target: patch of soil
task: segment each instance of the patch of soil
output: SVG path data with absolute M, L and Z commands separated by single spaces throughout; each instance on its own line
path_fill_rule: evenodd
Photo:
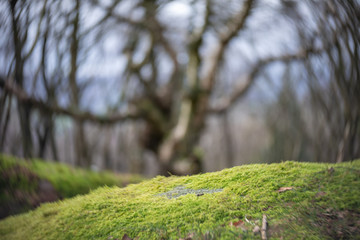
M 61 198 L 49 181 L 42 179 L 25 167 L 17 165 L 13 166 L 13 167 L 0 171 L 0 189 L 1 193 L 0 198 L 0 219 L 4 218 L 10 215 L 21 213 L 37 207 L 42 203 L 55 201 Z
M 269 225 L 267 233 L 267 235 L 269 239 L 276 238 L 283 239 L 282 234 L 283 236 L 284 229 L 288 228 L 287 227 L 286 224 L 278 224 L 276 225 Z
M 324 234 L 328 236 L 333 239 L 360 239 L 360 213 L 355 211 L 347 210 L 338 211 L 331 209 L 326 209 L 325 211 L 318 213 L 318 222 L 315 224 L 322 229 Z

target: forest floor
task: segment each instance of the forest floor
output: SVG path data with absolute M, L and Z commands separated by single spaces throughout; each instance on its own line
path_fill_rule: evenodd
M 275 164 L 257 164 L 240 166 L 216 172 L 184 177 L 158 177 L 135 184 L 131 184 L 124 188 L 116 187 L 103 187 L 84 195 L 52 203 L 43 204 L 34 211 L 4 219 L 0 223 L 0 239 L 127 239 L 270 239 L 360 239 L 360 160 L 338 164 L 286 162 Z

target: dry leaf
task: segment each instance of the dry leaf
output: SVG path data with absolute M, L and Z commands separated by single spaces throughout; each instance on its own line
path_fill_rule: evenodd
M 294 189 L 292 188 L 294 187 L 281 187 L 278 191 L 279 193 L 284 192 L 290 190 Z
M 245 224 L 244 223 L 242 220 L 240 220 L 236 222 L 231 222 L 230 221 L 229 226 L 233 226 L 237 228 Z

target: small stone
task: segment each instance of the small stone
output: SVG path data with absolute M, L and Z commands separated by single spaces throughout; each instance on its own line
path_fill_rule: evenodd
M 253 230 L 253 233 L 257 234 L 255 233 L 260 233 L 260 227 L 259 226 L 255 226 Z

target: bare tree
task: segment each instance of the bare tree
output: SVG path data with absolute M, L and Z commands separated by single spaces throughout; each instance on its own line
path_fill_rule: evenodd
M 360 89 L 359 58 L 359 36 L 357 27 L 359 20 L 355 17 L 358 13 L 358 3 L 354 1 L 341 2 L 337 1 L 320 2 L 311 9 L 315 12 L 311 20 L 314 24 L 314 29 L 308 29 L 310 33 L 304 32 L 304 25 L 309 24 L 304 20 L 298 21 L 296 25 L 299 36 L 299 41 L 305 46 L 321 45 L 324 50 L 317 54 L 308 57 L 303 61 L 293 66 L 293 71 L 289 73 L 292 79 L 296 79 L 296 85 L 301 85 L 301 81 L 307 84 L 307 91 L 302 97 L 289 89 L 280 94 L 276 109 L 283 114 L 275 113 L 272 122 L 271 129 L 274 131 L 272 135 L 277 146 L 273 146 L 274 161 L 293 158 L 293 154 L 289 153 L 295 150 L 300 146 L 304 155 L 295 158 L 309 161 L 340 162 L 357 158 L 360 154 L 358 144 L 360 140 L 359 129 L 359 105 L 360 101 L 358 93 Z M 284 83 L 284 87 L 289 86 L 289 76 Z M 275 154 L 281 149 L 286 152 Z M 284 129 L 287 124 L 291 124 L 288 128 Z M 298 109 L 291 113 L 291 109 Z M 300 141 L 300 145 L 295 143 Z
M 318 80 L 321 70 L 315 68 L 314 63 L 320 58 L 326 70 L 333 71 L 333 78 L 326 83 L 326 89 L 332 89 L 341 103 L 339 119 L 343 121 L 339 129 L 334 122 L 334 131 L 342 140 L 338 143 L 337 160 L 341 161 L 358 156 L 359 128 L 359 112 L 358 108 L 359 96 L 359 69 L 356 65 L 359 59 L 358 37 L 357 1 L 344 2 L 330 1 L 325 3 L 280 1 L 278 6 L 259 0 L 228 1 L 226 6 L 216 1 L 206 0 L 191 1 L 188 19 L 175 24 L 164 17 L 164 9 L 171 5 L 172 1 L 113 1 L 106 3 L 99 1 L 83 2 L 79 0 L 69 4 L 43 0 L 41 13 L 38 17 L 38 27 L 34 38 L 26 38 L 27 27 L 31 21 L 26 19 L 34 14 L 31 4 L 21 1 L 9 1 L 9 16 L 12 21 L 13 61 L 8 72 L 0 82 L 0 86 L 3 92 L 1 113 L 4 114 L 2 128 L 6 131 L 12 97 L 14 96 L 19 107 L 24 152 L 25 156 L 31 156 L 33 150 L 32 137 L 37 131 L 39 146 L 38 155 L 43 155 L 45 147 L 49 141 L 55 159 L 57 154 L 54 132 L 54 119 L 59 115 L 69 116 L 73 121 L 76 164 L 88 167 L 93 163 L 87 124 L 106 125 L 107 129 L 119 123 L 131 121 L 140 126 L 139 143 L 145 152 L 150 152 L 156 157 L 161 173 L 189 174 L 202 171 L 203 160 L 197 149 L 208 115 L 224 116 L 224 130 L 228 140 L 229 166 L 233 159 L 231 128 L 226 118 L 229 112 L 251 89 L 264 72 L 275 74 L 271 68 L 275 63 L 306 70 L 309 84 L 309 92 L 314 102 L 319 103 L 327 115 L 332 115 L 332 110 L 321 93 L 324 83 L 315 84 L 309 80 L 313 77 Z M 84 99 L 91 92 L 86 86 L 96 87 L 81 74 L 92 55 L 101 56 L 101 49 L 106 48 L 106 39 L 111 35 L 117 44 L 112 44 L 113 52 L 123 63 L 112 85 L 111 98 L 101 116 L 85 106 Z M 266 6 L 281 16 L 283 24 L 289 21 L 298 31 L 298 36 L 287 47 L 278 46 L 275 54 L 258 54 L 257 47 L 250 43 L 252 37 L 260 38 L 260 30 L 254 34 L 254 26 L 261 17 L 262 11 Z M 301 100 L 292 105 L 297 110 L 291 113 L 305 134 L 299 136 L 297 131 L 290 133 L 301 137 L 300 141 L 290 145 L 292 157 L 298 158 L 308 138 L 307 130 L 298 105 L 302 106 Z M 229 91 L 219 96 L 216 92 L 224 78 L 225 66 L 234 62 L 244 70 L 229 75 Z M 253 49 L 249 62 L 232 53 L 236 43 L 247 42 L 247 46 Z M 37 56 L 31 53 L 38 50 L 39 62 L 40 76 L 24 70 L 24 65 L 30 67 L 29 57 L 36 62 Z M 43 117 L 36 132 L 31 129 L 31 114 L 36 110 Z M 36 86 L 37 79 L 41 79 L 46 95 L 37 87 L 30 92 L 23 79 L 28 79 Z M 101 12 L 93 19 L 86 18 L 85 13 L 94 10 Z M 295 70 L 283 80 L 300 77 L 299 70 Z M 294 89 L 285 83 L 283 96 L 289 95 Z M 180 171 L 176 166 L 182 161 L 187 163 L 188 169 Z M 103 152 L 109 166 L 109 150 L 104 146 Z M 317 13 L 302 12 L 302 8 L 317 9 Z M 47 24 L 50 20 L 58 22 L 54 27 Z M 58 70 L 48 67 L 55 62 Z M 22 26 L 19 19 L 25 19 Z M 93 71 L 87 66 L 87 71 Z M 15 85 L 10 79 L 15 79 Z

